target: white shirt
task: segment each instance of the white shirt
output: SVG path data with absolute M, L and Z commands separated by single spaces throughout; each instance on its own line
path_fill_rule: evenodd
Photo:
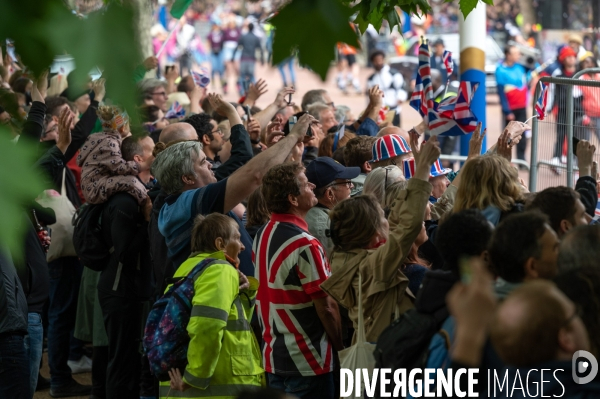
M 404 79 L 401 73 L 396 70 L 394 74 L 388 64 L 384 66 L 380 71 L 376 72 L 369 77 L 367 84 L 368 90 L 378 84 L 380 89 L 384 92 L 384 96 L 383 100 L 384 104 L 393 109 L 399 108 L 399 103 L 407 100 L 407 93 L 404 89 Z

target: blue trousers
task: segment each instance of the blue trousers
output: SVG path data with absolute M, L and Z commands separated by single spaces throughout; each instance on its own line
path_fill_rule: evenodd
M 24 344 L 27 356 L 29 360 L 29 375 L 30 391 L 33 395 L 36 389 L 40 365 L 43 349 L 43 331 L 42 318 L 39 313 L 28 313 L 28 334 L 24 339 Z
M 23 399 L 31 399 L 29 375 L 29 360 L 25 351 L 24 338 L 22 335 L 16 335 L 3 335 L 0 339 L 0 398 Z

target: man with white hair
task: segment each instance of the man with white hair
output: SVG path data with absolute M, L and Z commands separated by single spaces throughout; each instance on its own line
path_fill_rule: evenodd
M 170 146 L 157 155 L 153 168 L 154 173 L 167 197 L 158 217 L 158 227 L 166 242 L 169 257 L 176 268 L 190 255 L 190 228 L 196 215 L 217 212 L 228 214 L 239 224 L 243 242 L 246 250 L 240 253 L 240 269 L 245 275 L 254 276 L 254 270 L 251 258 L 252 241 L 238 217 L 230 211 L 261 185 L 263 175 L 273 166 L 282 163 L 286 158 L 298 141 L 302 140 L 312 118 L 304 115 L 287 137 L 282 138 L 277 144 L 262 152 L 228 178 L 217 182 L 212 170 L 212 166 L 207 160 L 200 143 L 196 141 L 184 142 Z M 242 122 L 235 108 L 218 95 L 212 94 L 208 96 L 216 111 L 228 117 L 233 129 Z

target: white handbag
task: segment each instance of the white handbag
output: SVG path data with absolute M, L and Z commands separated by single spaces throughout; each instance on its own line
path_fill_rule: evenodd
M 47 253 L 47 261 L 49 262 L 62 257 L 71 256 L 77 256 L 73 243 L 73 231 L 72 218 L 76 210 L 66 194 L 65 180 L 66 174 L 66 166 L 63 171 L 61 191 L 60 195 L 56 195 L 54 190 L 45 190 L 41 196 L 36 200 L 40 205 L 44 207 L 53 209 L 56 217 L 56 223 L 48 226 L 51 230 L 51 243 Z
M 369 379 L 370 381 L 375 365 L 375 359 L 373 355 L 376 345 L 365 341 L 364 321 L 362 299 L 362 277 L 359 270 L 358 309 L 358 327 L 356 343 L 350 347 L 343 350 L 338 353 L 340 362 L 340 367 L 348 369 L 354 374 L 356 369 L 367 369 L 369 373 Z M 360 397 L 364 398 L 364 379 L 361 384 L 362 391 L 360 393 Z M 360 378 L 362 379 L 362 372 L 361 370 Z

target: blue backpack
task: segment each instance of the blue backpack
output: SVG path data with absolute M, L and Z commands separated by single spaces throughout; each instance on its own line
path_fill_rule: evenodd
M 148 359 L 151 371 L 159 381 L 170 381 L 168 371 L 174 368 L 179 369 L 183 375 L 185 368 L 188 364 L 187 353 L 190 340 L 187 330 L 187 326 L 190 319 L 194 294 L 194 278 L 217 260 L 212 258 L 207 258 L 195 266 L 187 276 L 179 278 L 167 291 L 153 306 L 148 316 L 145 328 L 143 342 L 144 349 Z

